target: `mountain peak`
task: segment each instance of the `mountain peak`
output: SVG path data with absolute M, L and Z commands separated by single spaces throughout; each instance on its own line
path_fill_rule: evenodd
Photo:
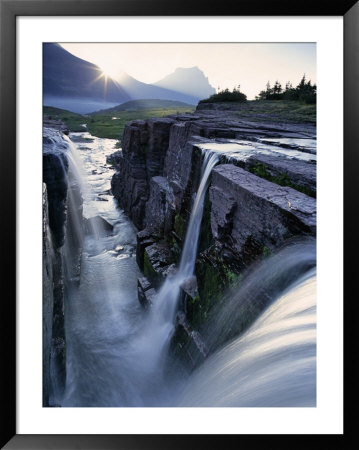
M 197 67 L 199 66 L 194 66 L 192 67 L 187 67 L 189 68 L 183 67 L 177 67 L 174 72 L 185 72 L 183 71 L 190 72 L 199 72 L 204 73 Z
M 216 92 L 214 88 L 210 84 L 207 78 L 201 69 L 197 66 L 187 68 L 177 67 L 173 72 L 157 82 L 152 84 L 168 89 L 172 89 L 202 99 L 208 97 Z

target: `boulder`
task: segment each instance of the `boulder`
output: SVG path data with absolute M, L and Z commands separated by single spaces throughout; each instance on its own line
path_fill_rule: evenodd
M 107 156 L 106 157 L 106 161 L 107 163 L 116 167 L 118 165 L 120 157 L 121 159 L 122 157 L 122 150 L 119 150 Z
M 141 305 L 146 309 L 151 306 L 155 297 L 156 293 L 148 279 L 145 277 L 140 277 L 142 278 L 138 278 L 137 293 L 138 291 L 138 299 Z
M 146 247 L 144 253 L 144 274 L 151 282 L 155 288 L 159 288 L 163 282 L 166 277 L 174 272 L 175 266 L 173 262 L 173 258 L 172 254 L 168 245 L 164 243 L 155 243 Z

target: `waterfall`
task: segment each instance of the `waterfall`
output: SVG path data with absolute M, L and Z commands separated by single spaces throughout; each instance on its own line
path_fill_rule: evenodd
M 129 381 L 134 378 L 132 368 L 128 366 L 129 355 L 127 350 L 132 337 L 142 329 L 143 312 L 138 302 L 136 292 L 137 279 L 140 273 L 135 260 L 136 230 L 122 211 L 118 210 L 116 203 L 109 191 L 113 169 L 106 164 L 106 156 L 113 153 L 115 141 L 92 137 L 87 133 L 69 135 L 75 142 L 68 140 L 68 149 L 66 154 L 68 163 L 67 223 L 64 244 L 62 249 L 65 278 L 66 380 L 65 393 L 56 403 L 62 406 L 109 406 L 140 405 L 141 401 L 135 389 L 131 389 Z M 78 247 L 73 243 L 80 243 L 80 253 Z
M 186 235 L 180 262 L 178 270 L 174 276 L 167 277 L 156 298 L 152 306 L 146 332 L 142 336 L 142 342 L 140 346 L 144 351 L 144 356 L 147 360 L 148 366 L 153 368 L 152 371 L 157 370 L 164 365 L 170 341 L 175 328 L 175 320 L 178 300 L 181 286 L 185 280 L 193 276 L 204 204 L 204 201 L 211 171 L 218 161 L 218 154 L 205 151 L 203 159 L 201 171 L 201 179 L 192 209 Z
M 218 154 L 209 151 L 205 151 L 201 172 L 201 180 L 191 213 L 189 224 L 187 230 L 180 263 L 179 270 L 177 276 L 181 283 L 186 279 L 193 275 L 197 251 L 200 228 L 203 214 L 204 200 L 209 181 L 209 177 L 213 168 L 217 163 L 219 159 Z
M 201 331 L 211 351 L 210 357 L 190 375 L 172 366 L 169 356 L 169 345 L 174 332 L 180 289 L 184 282 L 193 276 L 205 198 L 212 169 L 218 162 L 218 152 L 204 151 L 200 182 L 194 200 L 178 269 L 174 275 L 167 277 L 149 310 L 144 311 L 137 300 L 137 278 L 141 275 L 135 259 L 136 230 L 108 192 L 113 169 L 106 164 L 106 156 L 113 152 L 114 142 L 91 137 L 86 132 L 76 138 L 86 140 L 86 148 L 67 140 L 66 161 L 62 169 L 66 172 L 67 198 L 66 230 L 61 250 L 65 282 L 66 386 L 63 394 L 57 389 L 54 395 L 53 404 L 72 407 L 167 406 L 313 406 L 315 402 L 315 239 L 295 242 L 257 264 L 244 275 L 239 287 L 208 315 L 206 327 Z M 242 327 L 242 309 L 257 312 L 248 329 Z M 109 234 L 101 221 L 83 221 L 83 216 L 89 217 L 99 216 L 114 228 Z
M 177 406 L 224 407 L 222 406 L 251 407 L 313 407 L 316 403 L 316 284 L 315 269 L 311 269 L 301 277 L 259 316 L 247 332 L 233 340 L 208 358 L 194 373 L 189 379 L 177 402 Z M 260 277 L 260 271 L 256 274 Z

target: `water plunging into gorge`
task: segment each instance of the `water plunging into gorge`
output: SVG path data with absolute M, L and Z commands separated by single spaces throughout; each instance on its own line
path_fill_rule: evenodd
M 279 256 L 281 264 L 277 265 L 278 259 L 268 258 L 248 276 L 252 288 L 261 285 L 265 273 L 268 280 L 268 287 L 278 279 L 285 278 L 286 282 L 271 294 L 273 302 L 245 333 L 220 346 L 209 358 L 190 375 L 184 370 L 170 371 L 172 360 L 168 356 L 169 344 L 174 331 L 180 286 L 193 275 L 205 197 L 211 172 L 218 161 L 218 154 L 204 151 L 201 178 L 193 204 L 179 265 L 176 273 L 165 280 L 149 311 L 142 310 L 137 298 L 137 279 L 141 274 L 135 259 L 136 230 L 110 194 L 110 180 L 114 170 L 106 163 L 106 157 L 114 151 L 114 141 L 92 137 L 87 133 L 73 133 L 69 155 L 69 182 L 74 188 L 69 190 L 68 213 L 71 218 L 73 232 L 66 236 L 63 250 L 67 282 L 65 307 L 67 364 L 67 377 L 64 397 L 55 399 L 54 403 L 66 406 L 313 406 L 315 402 L 315 271 L 315 241 L 295 244 Z M 222 316 L 208 318 L 208 329 L 222 336 L 222 328 L 230 317 L 235 317 L 235 306 L 238 295 L 250 295 L 243 287 L 241 291 L 230 294 L 223 305 Z M 79 243 L 82 248 L 81 261 L 72 252 Z M 82 191 L 83 207 L 79 207 L 77 186 Z M 82 215 L 88 219 L 101 216 L 102 220 L 87 220 L 82 225 Z M 299 395 L 294 398 L 291 394 L 293 387 Z

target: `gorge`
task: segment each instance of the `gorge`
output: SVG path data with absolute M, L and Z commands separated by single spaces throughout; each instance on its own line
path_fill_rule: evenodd
M 316 132 L 313 124 L 280 122 L 265 118 L 245 119 L 227 105 L 198 105 L 194 114 L 178 114 L 163 118 L 132 121 L 125 126 L 121 149 L 114 151 L 115 140 L 94 137 L 87 132 L 70 133 L 68 137 L 55 128 L 44 128 L 43 252 L 44 288 L 44 406 L 316 406 L 315 284 L 316 246 Z

